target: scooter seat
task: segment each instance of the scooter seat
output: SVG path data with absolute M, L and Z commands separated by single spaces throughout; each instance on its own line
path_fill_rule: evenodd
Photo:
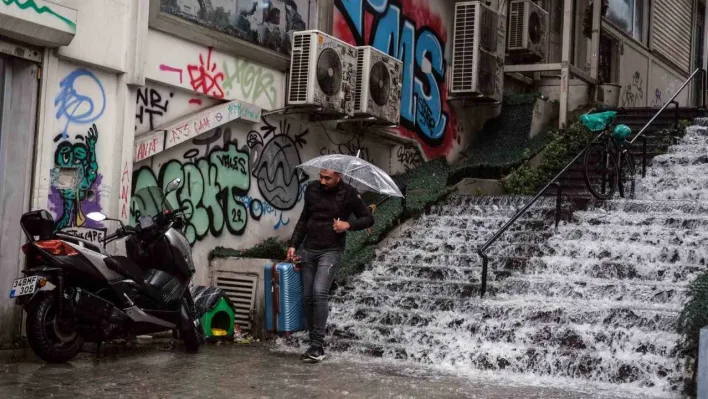
M 108 268 L 135 281 L 139 286 L 141 291 L 155 300 L 161 300 L 162 296 L 160 291 L 154 287 L 145 282 L 146 277 L 144 271 L 136 264 L 128 258 L 123 256 L 109 256 L 104 261 Z
M 111 256 L 104 259 L 105 264 L 106 262 L 107 267 L 115 272 L 130 278 L 139 284 L 144 283 L 145 277 L 143 270 L 128 258 L 123 256 Z

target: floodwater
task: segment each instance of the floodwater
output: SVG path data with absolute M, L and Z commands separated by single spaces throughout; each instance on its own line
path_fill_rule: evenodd
M 302 364 L 297 353 L 288 353 L 268 344 L 238 344 L 206 345 L 199 354 L 191 355 L 169 343 L 132 348 L 109 347 L 99 354 L 83 353 L 75 360 L 65 365 L 48 365 L 35 358 L 31 353 L 13 359 L 0 355 L 0 398 L 72 398 L 83 397 L 94 398 L 329 398 L 575 398 L 598 398 L 597 394 L 583 394 L 539 387 L 500 386 L 442 374 L 421 368 L 409 368 L 383 363 L 366 363 L 335 355 L 321 364 Z

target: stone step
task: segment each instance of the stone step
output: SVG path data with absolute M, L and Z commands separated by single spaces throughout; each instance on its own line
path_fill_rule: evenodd
M 479 247 L 483 246 L 490 237 L 490 234 L 483 234 L 470 239 L 438 239 L 431 237 L 427 239 L 415 239 L 403 238 L 389 239 L 385 244 L 381 246 L 381 251 L 389 251 L 398 252 L 401 250 L 409 250 L 416 253 L 420 252 L 445 254 L 468 253 L 475 253 Z M 545 244 L 550 236 L 550 232 L 530 232 L 522 235 L 518 234 L 514 235 L 502 235 L 494 244 L 498 246 L 517 245 L 523 246 L 538 245 Z
M 479 241 L 483 244 L 486 240 L 490 238 L 495 231 L 494 229 L 449 229 L 442 227 L 425 229 L 413 229 L 402 231 L 399 235 L 399 239 L 416 241 L 423 240 L 430 240 L 434 242 L 444 241 L 449 242 L 462 242 Z M 509 243 L 516 242 L 536 242 L 547 239 L 554 233 L 551 231 L 528 231 L 524 229 L 510 229 L 499 237 L 499 242 L 505 242 Z
M 571 350 L 553 347 L 527 347 L 506 343 L 479 347 L 463 346 L 464 342 L 451 346 L 448 351 L 440 352 L 438 348 L 405 344 L 380 344 L 375 342 L 353 341 L 339 338 L 329 347 L 335 351 L 341 351 L 423 364 L 447 367 L 451 369 L 473 369 L 518 374 L 517 379 L 531 374 L 537 377 L 571 378 L 577 380 L 619 384 L 631 384 L 636 389 L 644 389 L 655 386 L 658 381 L 666 385 L 665 390 L 676 392 L 683 388 L 683 375 L 678 371 L 680 364 L 669 358 L 647 354 L 641 356 L 642 362 L 634 361 L 631 353 L 598 352 L 590 350 Z
M 460 216 L 462 217 L 422 217 L 409 225 L 405 226 L 405 230 L 416 229 L 427 229 L 447 227 L 452 229 L 463 230 L 468 230 L 477 228 L 495 231 L 505 225 L 511 218 L 506 216 L 496 217 L 492 216 L 488 217 L 482 217 L 478 216 L 474 217 Z M 524 229 L 534 231 L 543 230 L 549 228 L 554 222 L 552 218 L 535 218 L 525 214 L 515 222 L 515 226 L 517 230 Z
M 575 252 L 570 255 L 547 257 L 536 259 L 530 259 L 525 262 L 507 263 L 507 270 L 517 270 L 521 273 L 528 275 L 536 274 L 541 275 L 546 274 L 565 275 L 572 279 L 579 276 L 601 279 L 630 280 L 636 282 L 670 284 L 686 284 L 707 268 L 704 263 L 685 263 L 677 259 L 671 263 L 674 258 L 667 256 L 665 261 L 656 260 L 652 264 L 645 258 L 654 258 L 642 255 L 636 257 L 629 255 L 621 260 L 613 260 L 581 259 Z M 693 248 L 685 251 L 695 251 Z
M 444 267 L 419 267 L 406 265 L 375 266 L 376 272 L 363 277 L 361 281 L 367 281 L 366 288 L 358 287 L 345 291 L 344 301 L 360 305 L 377 306 L 384 303 L 392 307 L 413 308 L 434 311 L 445 311 L 454 310 L 462 312 L 477 305 L 470 303 L 469 298 L 476 298 L 479 293 L 481 267 L 456 268 Z M 684 282 L 640 281 L 588 277 L 584 275 L 550 274 L 546 273 L 541 275 L 508 273 L 501 271 L 491 270 L 489 277 L 488 295 L 500 299 L 511 299 L 517 297 L 535 297 L 600 301 L 622 301 L 630 298 L 635 301 L 670 306 L 679 310 L 687 292 Z
M 647 211 L 647 214 L 641 215 L 634 212 L 622 212 L 617 211 L 608 213 L 588 212 L 576 212 L 573 216 L 573 221 L 584 225 L 605 226 L 611 227 L 616 226 L 648 226 L 653 225 L 668 228 L 678 228 L 685 229 L 708 228 L 708 217 L 701 215 L 692 216 L 678 213 L 674 215 L 668 214 L 662 214 L 654 215 Z
M 393 248 L 389 247 L 384 247 L 377 250 L 377 260 L 390 262 L 394 262 L 404 256 L 419 256 L 424 257 L 429 255 L 433 255 L 440 261 L 449 257 L 465 259 L 469 257 L 477 257 L 477 251 L 480 245 L 472 245 L 462 249 L 466 252 L 456 252 L 456 247 L 450 246 L 425 245 L 420 247 L 411 247 L 406 245 Z M 534 243 L 515 243 L 511 244 L 495 243 L 493 249 L 495 255 L 507 257 L 523 257 L 540 256 L 552 253 L 554 250 L 545 243 L 538 244 Z M 380 256 L 384 256 L 383 260 Z
M 642 329 L 612 328 L 590 325 L 566 325 L 552 322 L 530 325 L 493 320 L 454 320 L 443 328 L 402 327 L 379 324 L 363 323 L 356 320 L 349 320 L 343 323 L 329 326 L 327 331 L 332 337 L 331 342 L 341 339 L 350 340 L 360 340 L 384 346 L 388 344 L 409 344 L 413 346 L 426 346 L 430 348 L 447 349 L 455 347 L 460 338 L 460 333 L 467 334 L 473 338 L 469 343 L 471 347 L 481 349 L 489 345 L 497 345 L 512 344 L 516 346 L 522 345 L 527 348 L 542 347 L 554 347 L 560 350 L 572 350 L 609 351 L 616 354 L 633 355 L 676 356 L 679 349 L 679 335 L 668 331 L 654 331 Z
M 398 327 L 445 328 L 457 320 L 502 320 L 506 323 L 531 326 L 541 323 L 575 324 L 603 326 L 608 328 L 644 329 L 674 333 L 676 318 L 680 309 L 670 306 L 632 301 L 613 302 L 602 300 L 598 301 L 550 298 L 530 296 L 505 300 L 493 298 L 487 298 L 481 301 L 477 298 L 468 300 L 463 312 L 456 309 L 446 311 L 442 310 L 432 312 L 424 309 L 416 309 L 412 307 L 412 301 L 400 297 L 371 295 L 369 302 L 373 305 L 364 304 L 342 303 L 336 296 L 331 299 L 333 304 L 330 315 L 333 322 L 344 323 L 355 320 L 365 324 L 379 324 Z

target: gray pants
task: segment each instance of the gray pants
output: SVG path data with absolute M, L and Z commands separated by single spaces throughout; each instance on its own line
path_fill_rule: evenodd
M 316 252 L 303 250 L 301 255 L 303 288 L 304 296 L 304 306 L 311 343 L 316 346 L 323 346 L 328 315 L 328 303 L 330 287 L 339 268 L 340 262 L 342 255 L 342 251 L 330 251 Z

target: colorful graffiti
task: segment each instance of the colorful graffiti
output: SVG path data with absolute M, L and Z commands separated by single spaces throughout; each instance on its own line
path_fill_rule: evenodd
M 298 147 L 303 148 L 306 143 L 305 138 L 309 132 L 308 128 L 290 137 L 291 126 L 286 120 L 280 121 L 278 129 L 263 117 L 263 125 L 260 129 L 262 134 L 256 131 L 251 131 L 248 135 L 247 143 L 253 154 L 252 174 L 257 180 L 257 186 L 263 198 L 271 205 L 282 212 L 294 208 L 298 200 L 302 183 L 308 180 L 308 175 L 296 168 L 301 162 Z
M 420 142 L 427 157 L 432 158 L 446 154 L 456 142 L 456 120 L 447 102 L 447 89 L 445 81 L 446 65 L 444 54 L 447 33 L 444 27 L 443 18 L 431 10 L 428 4 L 411 0 L 335 0 L 336 9 L 334 27 L 335 36 L 354 45 L 370 45 L 403 61 L 403 89 L 401 97 L 401 132 L 404 136 L 416 138 Z
M 68 139 L 68 129 L 71 124 L 88 124 L 92 123 L 101 117 L 106 107 L 106 97 L 104 88 L 99 79 L 90 71 L 83 68 L 79 68 L 67 75 L 59 84 L 60 88 L 59 92 L 55 98 L 54 104 L 56 108 L 56 119 L 66 119 L 66 124 L 61 135 L 57 136 L 54 141 L 56 142 L 60 139 Z M 97 99 L 94 94 L 100 94 Z
M 24 2 L 17 0 L 2 0 L 2 4 L 3 3 L 8 6 L 14 4 L 18 7 L 23 10 L 32 9 L 37 15 L 47 14 L 51 15 L 55 17 L 65 23 L 72 31 L 76 31 L 76 23 L 73 21 L 58 13 L 51 8 L 46 6 L 39 6 L 35 0 L 24 0 Z
M 224 98 L 224 92 L 220 84 L 224 79 L 224 73 L 217 70 L 217 64 L 212 62 L 212 48 L 209 48 L 205 58 L 203 54 L 199 54 L 199 65 L 193 64 L 187 65 L 191 85 L 193 90 L 211 96 L 218 98 Z
M 189 205 L 187 226 L 185 230 L 186 236 L 192 244 L 210 234 L 218 237 L 226 230 L 233 235 L 241 235 L 245 230 L 248 218 L 248 211 L 240 197 L 246 196 L 250 188 L 249 163 L 249 154 L 247 148 L 239 149 L 236 141 L 231 139 L 231 132 L 225 132 L 222 146 L 215 146 L 200 156 L 198 149 L 192 149 L 185 154 L 186 162 L 174 159 L 162 165 L 156 175 L 148 166 L 135 170 L 133 177 L 133 194 L 142 187 L 156 186 L 163 187 L 175 178 L 180 178 L 183 183 L 180 189 L 168 197 L 170 203 L 176 206 Z M 148 204 L 133 196 L 131 203 L 131 224 L 144 214 L 154 214 L 153 205 Z
M 88 131 L 86 135 L 76 135 L 76 142 L 64 141 L 58 144 L 54 155 L 55 167 L 52 172 L 52 183 L 49 196 L 50 210 L 56 215 L 60 215 L 55 224 L 55 231 L 61 230 L 67 227 L 75 227 L 102 228 L 101 224 L 85 218 L 86 214 L 95 211 L 100 211 L 100 191 L 102 176 L 98 172 L 98 163 L 96 151 L 96 144 L 98 140 L 98 131 L 95 123 Z
M 242 59 L 238 59 L 233 62 L 233 67 L 229 68 L 228 62 L 224 62 L 223 66 L 223 70 L 226 77 L 223 84 L 223 88 L 229 97 L 231 90 L 240 90 L 243 97 L 252 102 L 256 102 L 261 96 L 265 96 L 269 102 L 272 108 L 276 107 L 278 93 L 274 85 L 275 79 L 273 73 L 258 65 Z

